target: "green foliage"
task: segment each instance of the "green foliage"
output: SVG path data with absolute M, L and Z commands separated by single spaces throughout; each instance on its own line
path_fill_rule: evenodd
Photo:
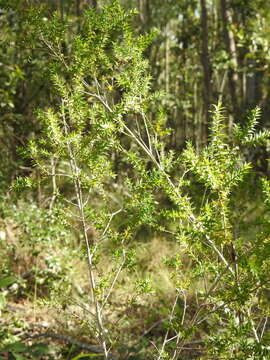
M 0 289 L 4 287 L 6 287 L 15 282 L 16 280 L 16 278 L 11 276 L 7 277 L 0 279 Z
M 244 145 L 256 145 L 261 143 L 265 143 L 266 141 L 269 137 L 269 131 L 266 130 L 256 131 L 256 127 L 258 124 L 258 120 L 260 116 L 261 111 L 259 107 L 257 107 L 251 111 L 248 116 L 247 121 L 244 127 L 241 128 L 238 124 L 235 124 L 234 131 L 234 133 L 237 139 Z
M 28 346 L 23 343 L 19 341 L 5 346 L 1 348 L 0 349 L 1 352 L 8 352 L 13 355 L 13 357 L 17 360 L 26 360 L 30 357 L 34 360 L 39 360 L 45 357 L 46 355 L 47 359 L 53 359 L 53 356 L 49 354 L 51 351 L 48 345 L 41 343 L 37 343 L 33 345 Z
M 195 152 L 193 146 L 189 143 L 183 154 L 183 161 L 192 172 L 195 173 L 199 181 L 203 182 L 211 191 L 219 193 L 221 196 L 225 196 L 230 193 L 232 188 L 240 182 L 250 167 L 250 165 L 242 161 L 240 151 L 235 145 L 231 146 L 228 144 L 227 135 L 224 129 L 224 118 L 221 105 L 218 105 L 213 113 L 213 118 L 210 130 L 210 141 L 208 146 L 198 155 Z
M 33 202 L 32 204 L 13 206 L 4 206 L 2 210 L 4 213 L 4 217 L 11 225 L 7 225 L 15 232 L 10 234 L 10 238 L 6 239 L 7 241 L 0 244 L 0 254 L 5 260 L 1 269 L 2 276 L 7 273 L 12 275 L 18 273 L 18 280 L 13 276 L 9 276 L 3 279 L 3 281 L 16 281 L 18 286 L 18 295 L 23 294 L 29 296 L 33 295 L 36 285 L 41 293 L 53 293 L 54 289 L 57 289 L 60 283 L 65 287 L 65 291 L 69 291 L 71 284 L 69 277 L 70 277 L 72 266 L 72 260 L 75 255 L 81 257 L 81 249 L 73 250 L 71 244 L 71 237 L 69 233 L 69 227 L 63 218 L 64 208 L 56 207 L 51 212 L 37 207 Z M 16 233 L 16 227 L 20 228 L 20 233 Z M 29 261 L 32 265 L 29 269 Z M 59 247 L 62 249 L 60 254 Z M 12 243 L 8 243 L 11 239 Z
M 36 111 L 35 120 L 39 127 L 39 136 L 32 136 L 25 155 L 39 176 L 19 176 L 11 189 L 19 190 L 23 187 L 34 195 L 37 190 L 40 206 L 27 202 L 10 207 L 1 207 L 4 224 L 10 217 L 20 230 L 10 248 L 1 245 L 0 252 L 8 258 L 1 272 L 0 288 L 5 290 L 14 281 L 8 275 L 19 272 L 11 256 L 15 255 L 21 262 L 26 252 L 25 268 L 31 258 L 31 280 L 26 284 L 21 280 L 24 295 L 31 292 L 36 303 L 37 288 L 49 293 L 52 303 L 59 301 L 61 290 L 67 298 L 65 307 L 73 302 L 71 277 L 75 260 L 86 260 L 83 276 L 88 279 L 89 291 L 80 293 L 87 334 L 99 344 L 105 359 L 109 359 L 109 349 L 127 352 L 139 348 L 143 358 L 155 359 L 179 359 L 191 343 L 200 339 L 207 356 L 225 359 L 265 359 L 269 356 L 267 323 L 269 315 L 268 292 L 270 263 L 269 258 L 269 219 L 270 185 L 267 179 L 262 180 L 262 192 L 265 198 L 265 209 L 255 216 L 257 223 L 251 233 L 249 219 L 241 207 L 240 196 L 246 207 L 255 203 L 254 194 L 247 193 L 244 186 L 252 186 L 252 164 L 245 161 L 247 146 L 266 143 L 269 135 L 267 131 L 256 131 L 260 112 L 258 107 L 252 110 L 243 126 L 235 125 L 233 132 L 220 102 L 211 113 L 208 142 L 204 147 L 189 141 L 181 153 L 167 147 L 172 132 L 166 129 L 166 115 L 161 105 L 162 95 L 151 90 L 151 80 L 148 63 L 143 56 L 154 35 L 135 36 L 130 24 L 135 13 L 125 11 L 116 0 L 97 10 L 91 7 L 82 14 L 78 33 L 76 19 L 57 12 L 50 14 L 45 7 L 27 8 L 25 15 L 29 31 L 26 39 L 33 49 L 41 49 L 52 62 L 45 64 L 44 70 L 49 76 L 54 101 Z M 173 250 L 167 254 L 162 254 L 162 247 L 155 249 L 150 270 L 140 262 L 138 253 L 145 240 L 140 235 L 144 230 L 149 237 L 157 236 L 164 237 Z M 11 351 L 17 359 L 23 359 L 26 353 L 36 359 L 48 353 L 47 348 L 38 344 L 29 346 L 11 342 L 9 337 L 9 344 L 2 351 Z M 153 280 L 158 277 L 162 280 L 161 263 L 166 269 L 171 291 L 162 299 Z M 198 21 L 195 3 L 182 5 L 186 15 Z M 3 311 L 10 293 L 6 292 L 1 299 Z M 222 69 L 235 70 L 225 59 Z M 190 114 L 190 99 L 182 107 Z M 75 232 L 79 233 L 77 245 L 72 239 Z M 144 320 L 149 320 L 149 329 L 144 328 Z M 149 343 L 154 343 L 157 355 L 151 349 Z M 4 106 L 11 107 L 6 95 Z M 24 77 L 18 69 L 17 79 Z M 150 318 L 153 307 L 157 314 Z M 79 279 L 74 279 L 79 289 Z M 84 357 L 98 356 L 91 353 Z
M 90 353 L 86 354 L 81 354 L 71 359 L 74 360 L 78 360 L 82 358 L 84 359 L 87 358 L 91 358 L 95 357 L 100 358 L 98 357 L 103 357 L 103 354 L 97 354 Z

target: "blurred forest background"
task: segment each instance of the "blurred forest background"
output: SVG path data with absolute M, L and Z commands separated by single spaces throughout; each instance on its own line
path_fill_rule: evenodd
M 153 89 L 165 92 L 163 103 L 168 127 L 173 128 L 167 146 L 173 149 L 182 149 L 187 140 L 192 140 L 198 149 L 207 142 L 210 105 L 220 100 L 225 104 L 228 114 L 229 129 L 236 123 L 243 122 L 247 111 L 259 105 L 262 110 L 261 127 L 268 127 L 269 111 L 269 10 L 265 1 L 222 0 L 218 1 L 142 1 L 122 1 L 123 6 L 127 9 L 138 8 L 138 13 L 134 18 L 134 31 L 141 34 L 157 28 L 158 32 L 145 52 L 145 57 L 149 60 Z M 39 107 L 44 108 L 54 102 L 46 72 L 49 60 L 45 53 L 24 47 L 20 45 L 27 29 L 23 15 L 24 8 L 32 3 L 18 2 L 18 8 L 15 13 L 2 9 L 1 22 L 2 31 L 1 40 L 1 104 L 2 150 L 4 163 L 2 167 L 2 185 L 8 185 L 18 175 L 32 170 L 27 162 L 23 164 L 17 150 L 26 144 L 33 134 L 39 133 L 40 125 L 34 115 L 34 110 Z M 44 1 L 51 11 L 59 11 L 63 18 L 77 18 L 77 31 L 80 32 L 80 14 L 88 6 L 97 6 L 96 2 L 72 1 Z M 266 155 L 262 149 L 260 154 L 248 154 L 252 158 L 256 158 L 258 169 L 267 173 Z
M 34 1 L 1 0 L 0 5 L 0 131 L 1 154 L 0 179 L 0 291 L 0 341 L 3 359 L 79 359 L 80 353 L 92 353 L 87 358 L 100 358 L 101 349 L 95 350 L 95 330 L 88 323 L 88 284 L 81 225 L 77 215 L 66 217 L 67 209 L 66 204 L 73 201 L 70 183 L 59 180 L 58 184 L 44 177 L 43 166 L 26 150 L 33 139 L 42 139 L 44 127 L 38 112 L 57 107 L 61 95 L 54 90 L 50 73 L 58 69 L 55 63 L 59 57 L 46 39 L 57 36 L 56 24 L 53 35 L 44 34 L 43 43 L 35 39 L 35 22 L 51 23 L 56 16 L 60 24 L 70 24 L 60 42 L 62 55 L 67 59 L 72 55 L 72 38 L 82 33 L 84 26 L 83 13 L 90 8 L 98 12 L 111 1 L 102 0 L 44 0 Z M 233 143 L 234 129 L 246 125 L 249 114 L 257 105 L 262 110 L 257 125 L 258 132 L 270 129 L 270 5 L 264 0 L 120 0 L 124 13 L 137 9 L 129 19 L 134 36 L 146 35 L 146 46 L 142 51 L 150 81 L 152 94 L 158 93 L 147 102 L 147 122 L 154 124 L 156 135 L 162 138 L 163 150 L 168 154 L 181 154 L 189 140 L 198 155 L 209 145 L 213 104 L 221 103 L 225 106 L 224 131 L 229 145 Z M 131 155 L 112 151 L 110 160 L 115 177 L 113 182 L 105 180 L 105 190 L 91 194 L 91 204 L 98 211 L 98 215 L 89 214 L 88 240 L 97 239 L 108 232 L 106 224 L 112 226 L 110 238 L 97 256 L 101 268 L 108 268 L 113 274 L 127 265 L 127 274 L 114 284 L 115 288 L 110 305 L 108 325 L 112 334 L 109 340 L 113 356 L 120 359 L 268 359 L 265 346 L 251 350 L 251 340 L 243 346 L 241 337 L 248 339 L 248 332 L 258 331 L 257 340 L 268 334 L 269 298 L 269 280 L 265 274 L 263 285 L 257 278 L 253 288 L 246 291 L 250 294 L 260 287 L 259 302 L 266 313 L 259 317 L 256 306 L 255 326 L 250 322 L 247 330 L 242 330 L 242 336 L 232 331 L 226 335 L 227 346 L 219 339 L 205 340 L 203 333 L 208 335 L 225 326 L 220 319 L 227 316 L 225 311 L 219 318 L 202 325 L 197 334 L 192 319 L 199 303 L 197 290 L 207 292 L 203 271 L 194 253 L 202 251 L 199 247 L 183 256 L 179 242 L 173 240 L 177 215 L 175 205 L 166 189 L 163 194 L 155 192 L 148 205 L 143 195 L 127 205 L 127 210 L 111 218 L 101 212 L 102 202 L 116 204 L 111 213 L 116 214 L 121 203 L 132 197 L 125 183 L 126 175 L 136 182 L 137 176 L 135 170 L 143 166 L 138 162 L 132 165 Z M 252 258 L 253 245 L 248 246 L 243 239 L 249 244 L 263 232 L 268 240 L 269 227 L 259 178 L 269 178 L 269 142 L 242 149 L 241 159 L 253 166 L 247 180 L 234 194 L 230 202 L 232 234 L 238 239 L 242 254 L 249 250 Z M 207 192 L 199 180 L 191 178 L 190 191 L 193 197 L 194 212 L 202 217 L 200 208 L 207 212 Z M 182 344 L 181 356 L 178 352 L 180 328 L 169 315 L 175 312 L 177 317 L 191 322 L 189 334 L 184 334 L 182 338 L 194 337 Z M 118 104 L 125 90 L 115 86 L 112 74 L 106 86 L 112 104 Z M 126 235 L 128 264 L 122 267 L 115 234 Z M 209 218 L 200 220 L 206 227 L 217 223 L 223 208 L 217 201 Z M 63 163 L 55 155 L 46 164 L 53 175 L 62 171 Z M 147 208 L 152 200 L 158 202 L 156 213 L 146 208 L 143 214 L 137 209 L 144 199 Z M 174 271 L 182 272 L 181 285 L 186 295 L 181 301 Z M 216 240 L 230 266 L 229 241 L 224 246 Z M 262 267 L 266 273 L 269 265 L 258 263 L 256 270 L 249 268 L 248 273 L 253 275 Z M 224 273 L 218 260 L 216 270 L 209 270 L 210 276 Z M 136 152 L 130 141 L 121 139 L 121 146 Z M 106 276 L 97 268 L 98 275 L 105 276 L 100 286 L 110 290 Z M 191 281 L 188 274 L 196 262 L 196 281 Z M 237 339 L 234 349 L 229 355 L 230 337 Z M 269 245 L 255 255 L 268 257 Z M 167 170 L 174 182 L 178 167 Z M 179 254 L 185 270 L 177 268 L 176 258 Z M 66 82 L 70 81 L 72 72 L 61 72 Z M 129 115 L 128 121 L 133 127 L 137 116 Z M 144 192 L 151 188 L 151 180 L 145 181 Z M 238 269 L 232 286 L 239 286 Z M 146 160 L 145 171 L 152 171 L 152 166 Z M 120 71 L 127 60 L 117 62 Z M 108 73 L 114 69 L 104 61 Z M 134 193 L 143 191 L 137 183 Z M 207 255 L 207 266 L 208 270 L 212 257 Z M 111 261 L 116 261 L 117 267 L 112 271 Z M 95 173 L 103 172 L 104 168 L 94 168 Z M 247 324 L 238 314 L 238 323 Z M 169 337 L 178 339 L 176 343 L 167 341 Z M 226 292 L 228 303 L 234 301 Z M 153 213 L 158 224 L 150 219 Z M 245 287 L 250 280 L 244 278 Z M 32 8 L 41 9 L 37 14 Z M 107 255 L 111 251 L 113 260 Z M 230 171 L 224 166 L 223 172 Z

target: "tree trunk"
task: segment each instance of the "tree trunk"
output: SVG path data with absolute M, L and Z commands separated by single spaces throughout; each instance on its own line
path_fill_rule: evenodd
M 97 0 L 89 0 L 89 5 L 95 8 L 97 8 Z
M 223 35 L 224 39 L 225 47 L 230 59 L 232 65 L 230 65 L 228 73 L 228 77 L 229 89 L 234 116 L 235 118 L 238 114 L 237 87 L 238 75 L 236 71 L 235 71 L 238 67 L 235 39 L 232 31 L 230 27 L 232 23 L 232 19 L 227 0 L 221 0 L 220 4 L 221 6 L 221 14 L 223 26 Z
M 81 0 L 76 0 L 76 15 L 79 19 L 81 11 L 80 8 L 80 4 Z
M 148 31 L 150 29 L 151 25 L 150 23 L 151 19 L 150 5 L 149 0 L 139 0 L 138 4 L 139 12 L 139 16 L 141 24 L 142 27 L 144 31 Z
M 205 0 L 200 0 L 201 8 L 201 16 L 202 38 L 201 62 L 203 69 L 203 81 L 204 79 L 203 93 L 204 105 L 203 103 L 204 111 L 202 129 L 203 143 L 207 138 L 208 126 L 210 118 L 209 109 L 211 104 L 212 98 L 211 70 L 211 66 L 210 61 L 208 47 L 208 16 L 206 4 Z
M 169 27 L 167 23 L 165 30 L 165 37 L 166 35 L 165 44 L 165 90 L 167 94 L 169 93 L 170 85 L 170 65 L 169 63 L 170 59 L 170 55 L 169 36 Z
M 60 10 L 61 21 L 63 22 L 64 20 L 64 5 L 63 0 L 60 0 L 59 4 Z

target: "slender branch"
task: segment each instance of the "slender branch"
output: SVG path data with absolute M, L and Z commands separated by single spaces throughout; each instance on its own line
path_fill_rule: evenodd
M 123 210 L 122 208 L 118 210 L 111 214 L 110 218 L 101 236 L 104 237 L 109 227 L 114 216 L 115 216 Z
M 163 342 L 161 349 L 162 350 L 157 350 L 159 351 L 159 355 L 157 360 L 158 360 L 162 359 L 166 344 L 168 341 L 169 329 L 167 329 Z M 178 300 L 180 296 L 180 294 L 177 290 L 177 292 L 174 303 L 172 309 L 170 313 L 169 321 L 170 325 L 174 317 L 174 313 Z
M 95 309 L 95 315 L 98 328 L 98 332 L 99 340 L 103 348 L 104 354 L 104 358 L 107 360 L 109 355 L 108 353 L 106 341 L 105 330 L 103 324 L 101 309 L 97 296 L 96 291 L 96 284 L 92 260 L 93 256 L 91 249 L 90 242 L 88 237 L 87 226 L 85 218 L 83 197 L 82 193 L 80 177 L 80 171 L 78 167 L 76 158 L 74 154 L 70 140 L 67 138 L 66 144 L 69 155 L 69 161 L 72 174 L 74 174 L 73 180 L 76 196 L 77 206 L 78 206 L 81 219 L 84 240 L 86 246 L 88 263 L 89 279 L 91 287 L 92 297 L 94 303 Z M 68 127 L 65 116 L 64 106 L 65 104 L 62 99 L 62 118 L 64 127 L 64 131 L 66 136 L 68 135 Z
M 49 207 L 49 208 L 51 211 L 54 205 L 55 199 L 56 201 L 57 192 L 56 175 L 56 160 L 54 156 L 51 159 L 52 180 L 53 193 L 52 196 L 51 201 Z
M 187 306 L 186 296 L 184 290 L 180 291 L 182 292 L 184 300 L 184 308 L 182 317 L 181 321 L 181 325 L 183 326 L 185 318 Z M 180 341 L 181 333 L 179 330 L 176 338 L 176 348 L 173 355 L 172 360 L 176 359 L 178 354 L 177 347 L 178 349 L 178 345 Z
M 149 150 L 152 154 L 152 144 L 150 135 L 148 127 L 146 118 L 144 114 L 142 114 L 142 116 L 144 123 L 145 128 L 148 140 L 149 148 Z
M 113 280 L 106 296 L 102 304 L 101 309 L 102 310 L 106 304 L 110 296 L 112 291 L 119 276 L 124 265 L 126 260 L 125 253 L 123 255 L 123 260 L 119 267 Z
M 266 325 L 268 321 L 268 317 L 266 317 L 264 323 L 261 333 L 260 338 L 262 340 L 266 327 Z
M 136 142 L 148 156 L 152 161 L 157 168 L 159 169 L 166 179 L 168 183 L 171 187 L 179 199 L 182 200 L 182 196 L 179 192 L 179 190 L 172 181 L 169 175 L 160 163 L 154 156 L 150 149 L 146 145 L 146 144 L 137 137 L 134 133 L 125 123 L 125 122 L 120 120 L 121 124 L 128 135 L 136 141 Z M 196 229 L 205 233 L 206 240 L 211 247 L 216 253 L 225 266 L 234 276 L 234 271 L 225 258 L 214 242 L 205 231 L 204 227 L 202 223 L 196 219 L 195 215 L 191 213 L 188 216 L 189 221 L 194 225 Z M 108 104 L 100 95 L 92 93 L 84 92 L 87 94 L 94 97 L 99 100 L 110 113 L 114 113 L 112 109 Z M 89 85 L 82 79 L 83 84 L 89 89 Z

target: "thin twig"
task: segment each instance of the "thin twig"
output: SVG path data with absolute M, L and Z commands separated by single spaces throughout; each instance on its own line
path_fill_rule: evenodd
M 101 236 L 102 237 L 104 237 L 107 232 L 113 218 L 115 216 L 123 210 L 122 208 L 118 210 L 111 214 L 110 218 Z
M 266 325 L 268 321 L 268 317 L 266 317 L 265 320 L 261 333 L 260 338 L 262 340 L 266 327 Z
M 115 276 L 114 277 L 110 287 L 104 300 L 101 307 L 101 309 L 102 311 L 107 302 L 109 297 L 110 297 L 112 291 L 119 276 L 124 265 L 126 260 L 125 256 L 125 252 L 123 255 L 123 260 L 118 269 Z
M 164 351 L 168 338 L 169 333 L 169 329 L 167 329 L 163 342 L 161 349 L 160 351 L 159 349 L 159 355 L 157 360 L 158 360 L 162 359 Z M 170 325 L 174 317 L 174 314 L 175 308 L 177 304 L 178 300 L 180 296 L 180 294 L 177 290 L 177 292 L 174 303 L 172 309 L 170 313 L 169 321 Z

